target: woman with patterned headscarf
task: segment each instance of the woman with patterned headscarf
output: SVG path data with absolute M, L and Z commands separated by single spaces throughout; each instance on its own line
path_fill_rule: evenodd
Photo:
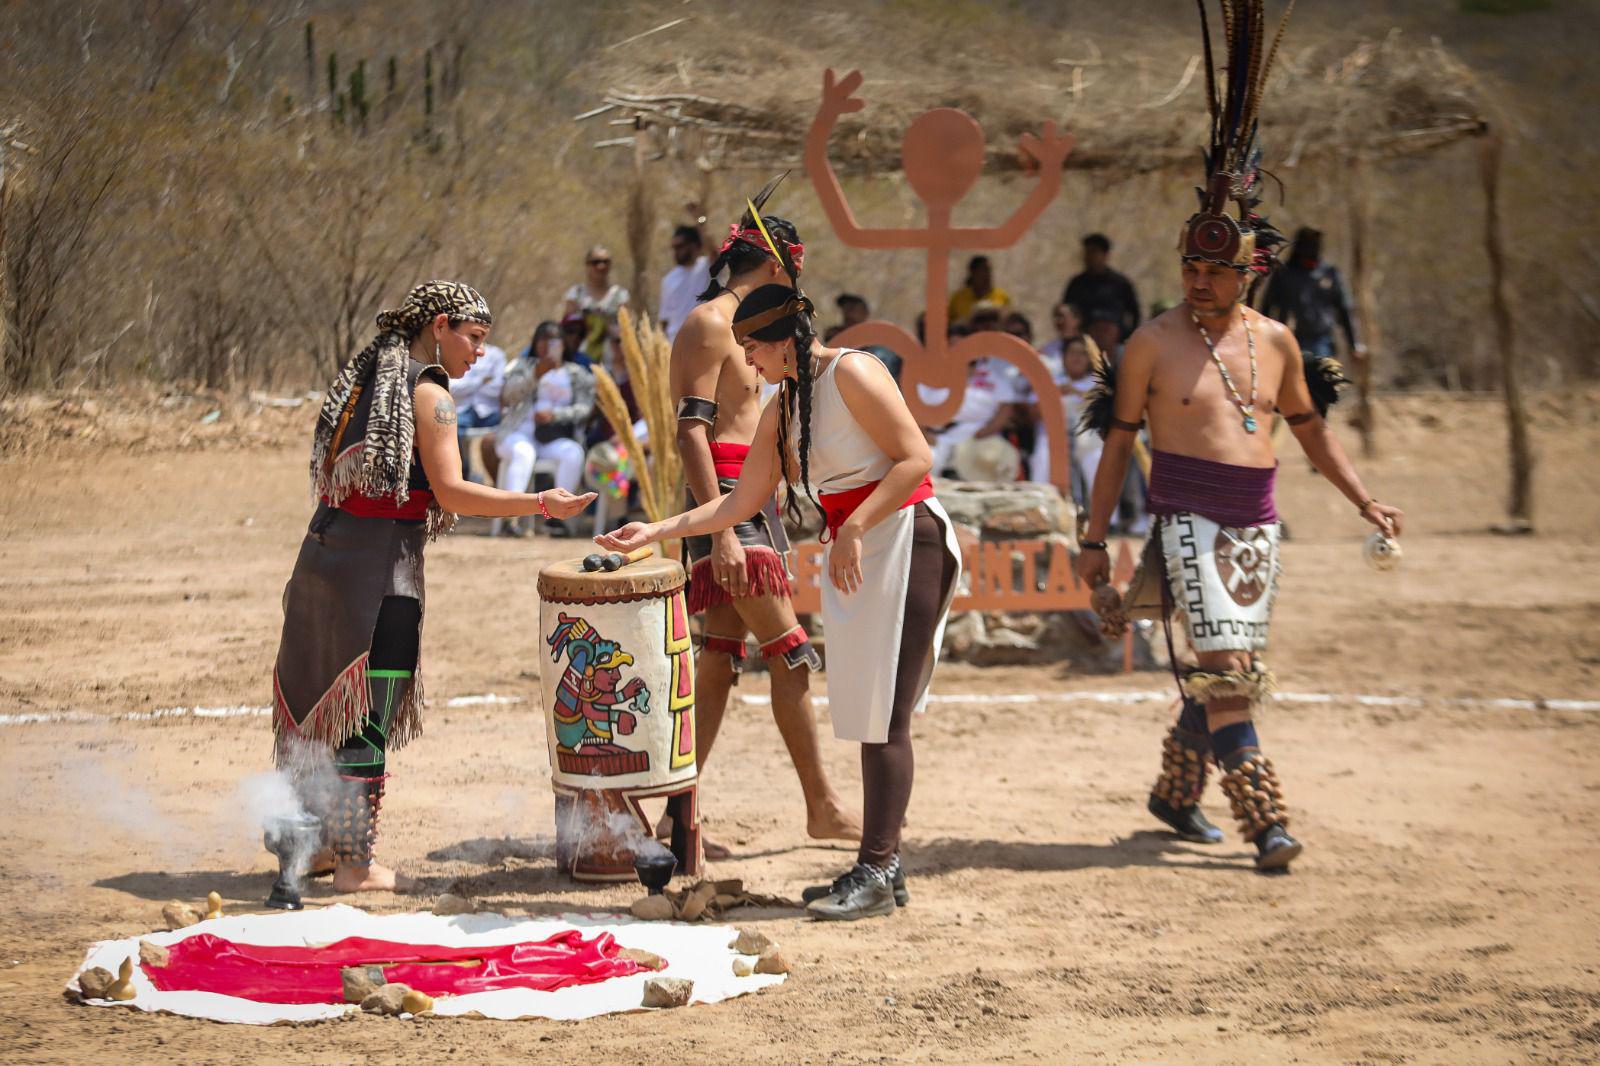
M 329 389 L 315 428 L 310 473 L 317 506 L 284 596 L 285 621 L 274 673 L 274 727 L 276 762 L 294 778 L 306 807 L 323 820 L 326 859 L 334 862 L 334 888 L 343 892 L 397 887 L 395 872 L 371 861 L 388 751 L 419 734 L 422 687 L 417 671 L 424 602 L 423 552 L 426 542 L 449 530 L 458 512 L 487 517 L 567 517 L 579 512 L 594 498 L 557 489 L 537 494 L 504 491 L 464 479 L 448 379 L 461 377 L 482 354 L 493 320 L 483 296 L 463 283 L 432 281 L 413 288 L 400 308 L 377 315 L 378 336 L 346 364 Z

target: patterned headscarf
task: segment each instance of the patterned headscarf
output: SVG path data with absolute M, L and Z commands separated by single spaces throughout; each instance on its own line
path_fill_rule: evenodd
M 354 491 L 373 498 L 391 497 L 402 505 L 409 496 L 408 484 L 415 431 L 413 394 L 407 386 L 410 342 L 440 313 L 453 320 L 492 325 L 492 315 L 484 298 L 467 284 L 445 281 L 429 281 L 413 288 L 400 308 L 382 311 L 375 320 L 380 331 L 370 344 L 348 362 L 331 385 L 320 412 L 315 432 L 310 472 L 314 493 L 336 506 Z M 364 438 L 359 441 L 339 440 L 340 454 L 331 454 L 334 438 L 364 389 L 373 390 Z M 439 522 L 430 521 L 430 528 L 443 524 L 442 512 Z

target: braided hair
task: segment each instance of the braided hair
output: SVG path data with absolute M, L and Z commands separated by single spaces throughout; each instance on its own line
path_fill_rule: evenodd
M 785 379 L 780 385 L 777 447 L 780 467 L 785 473 L 786 491 L 784 515 L 792 523 L 798 525 L 804 521 L 799 496 L 792 480 L 788 476 L 788 460 L 790 453 L 790 426 L 798 415 L 799 439 L 795 452 L 800 470 L 800 485 L 806 498 L 822 517 L 823 511 L 813 492 L 809 478 L 809 463 L 811 447 L 815 333 L 809 309 L 801 308 L 745 335 L 771 344 L 794 339 L 796 380 Z M 797 292 L 784 285 L 772 284 L 759 287 L 746 296 L 735 312 L 734 323 L 781 307 L 797 298 Z
M 709 268 L 710 280 L 708 287 L 698 296 L 699 303 L 711 300 L 723 292 L 725 287 L 719 279 L 725 275 L 730 279 L 753 270 L 772 257 L 769 251 L 741 240 L 734 240 L 725 250 L 720 252 Z M 778 216 L 764 215 L 761 220 L 775 241 L 799 244 L 799 235 L 793 223 Z

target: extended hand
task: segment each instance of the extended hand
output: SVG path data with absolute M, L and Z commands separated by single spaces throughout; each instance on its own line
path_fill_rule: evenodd
M 1361 512 L 1362 517 L 1382 531 L 1387 536 L 1397 537 L 1401 535 L 1404 515 L 1401 509 L 1374 501 L 1368 504 Z
M 593 537 L 595 543 L 609 550 L 626 554 L 660 539 L 659 531 L 653 523 L 630 522 L 614 532 Z
M 852 594 L 860 588 L 863 580 L 861 565 L 862 555 L 861 533 L 853 530 L 848 525 L 840 529 L 831 544 L 828 555 L 829 577 L 834 586 L 842 593 Z
M 555 518 L 564 519 L 580 513 L 597 497 L 593 492 L 576 495 L 562 488 L 553 488 L 540 494 L 545 509 Z
M 732 533 L 726 532 L 715 536 L 711 560 L 712 575 L 716 583 L 734 597 L 743 597 L 749 595 L 749 584 L 745 548 Z
M 862 110 L 865 105 L 864 101 L 853 96 L 864 80 L 860 71 L 852 71 L 836 84 L 833 69 L 826 69 L 824 73 L 823 88 L 823 100 L 819 112 L 835 119 L 841 115 Z
M 1061 133 L 1054 122 L 1045 122 L 1038 137 L 1030 133 L 1023 134 L 1019 140 L 1020 149 L 1039 163 L 1042 171 L 1059 170 L 1075 144 L 1075 137 L 1070 133 Z

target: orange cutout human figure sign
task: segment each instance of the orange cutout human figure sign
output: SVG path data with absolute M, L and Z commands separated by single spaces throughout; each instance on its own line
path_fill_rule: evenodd
M 1039 397 L 1054 397 L 1060 390 L 1037 352 L 1022 339 L 999 331 L 973 334 L 950 345 L 947 338 L 948 257 L 956 249 L 997 249 L 1012 246 L 1040 216 L 1059 191 L 1063 164 L 1075 140 L 1046 121 L 1039 135 L 1023 134 L 1019 147 L 1039 165 L 1038 182 L 1009 220 L 993 228 L 951 226 L 952 209 L 971 190 L 984 166 L 986 140 L 980 126 L 968 113 L 940 107 L 922 114 L 908 126 L 902 142 L 902 164 L 910 186 L 926 206 L 927 226 L 921 229 L 864 229 L 856 221 L 828 157 L 828 143 L 839 116 L 861 110 L 866 103 L 853 95 L 864 79 L 858 70 L 839 80 L 831 68 L 824 73 L 822 102 L 805 141 L 804 160 L 808 175 L 837 236 L 849 246 L 867 249 L 924 249 L 928 252 L 924 342 L 899 325 L 877 320 L 856 324 L 838 335 L 836 342 L 845 346 L 882 345 L 902 356 L 902 389 L 913 416 L 925 427 L 951 422 L 964 397 L 968 366 L 983 357 L 998 357 L 1016 365 Z M 1062 404 L 1045 402 L 1039 405 L 1050 447 L 1051 481 L 1063 494 L 1070 492 L 1069 453 Z M 943 400 L 931 404 L 924 401 L 917 386 L 949 392 Z

